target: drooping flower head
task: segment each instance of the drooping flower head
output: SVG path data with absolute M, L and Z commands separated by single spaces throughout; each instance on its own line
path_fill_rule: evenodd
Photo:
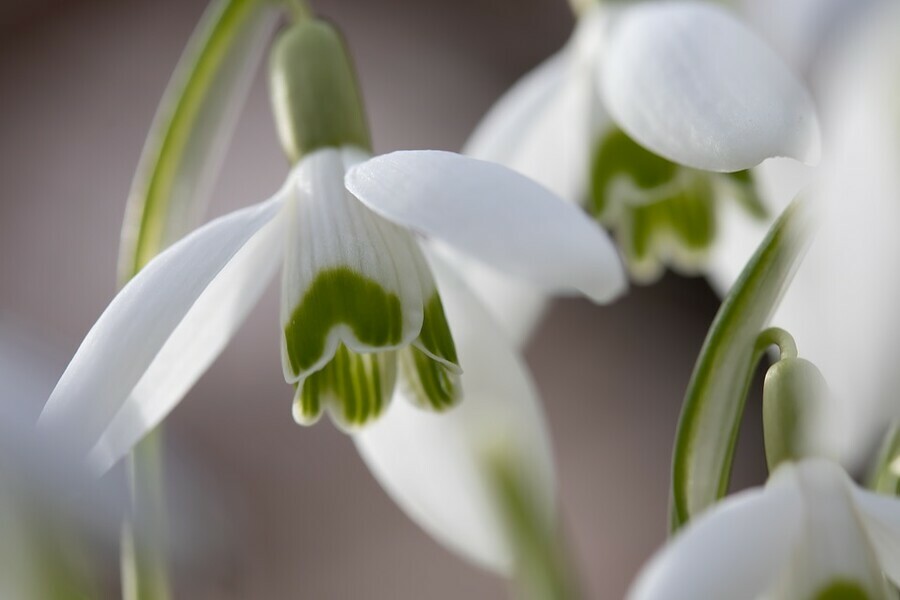
M 306 425 L 327 411 L 342 428 L 355 429 L 383 413 L 399 378 L 413 403 L 440 412 L 460 399 L 458 358 L 438 290 L 419 245 L 422 235 L 441 241 L 512 275 L 526 277 L 548 291 L 581 291 L 597 301 L 611 300 L 624 288 L 624 276 L 610 241 L 589 219 L 539 185 L 503 167 L 445 152 L 401 152 L 371 159 L 371 143 L 352 66 L 341 36 L 323 21 L 303 19 L 279 35 L 272 52 L 272 92 L 279 135 L 293 167 L 283 187 L 269 200 L 214 220 L 161 253 L 122 289 L 89 333 L 47 403 L 40 425 L 49 432 L 80 422 L 77 451 L 89 453 L 91 462 L 101 471 L 120 457 L 173 408 L 220 352 L 282 263 L 281 353 L 285 380 L 295 387 L 293 416 Z
M 736 201 L 752 217 L 765 216 L 748 170 L 771 156 L 789 156 L 805 161 L 816 161 L 820 138 L 814 107 L 807 91 L 776 54 L 727 9 L 713 3 L 690 1 L 633 3 L 595 2 L 580 14 L 575 31 L 563 49 L 523 78 L 493 107 L 470 138 L 466 153 L 502 163 L 538 180 L 571 201 L 581 204 L 614 233 L 633 277 L 644 282 L 657 278 L 666 265 L 690 272 L 701 270 L 717 238 L 722 200 Z

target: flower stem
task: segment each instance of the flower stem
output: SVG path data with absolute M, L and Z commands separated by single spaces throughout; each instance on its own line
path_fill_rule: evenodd
M 756 351 L 760 356 L 768 346 L 774 345 L 779 348 L 780 355 L 779 360 L 783 360 L 787 358 L 796 358 L 798 354 L 797 346 L 792 336 L 786 330 L 776 327 L 772 327 L 765 330 L 757 336 L 756 347 Z
M 579 597 L 562 549 L 561 537 L 556 529 L 543 515 L 537 498 L 530 494 L 522 478 L 509 460 L 503 460 L 501 454 L 488 461 L 490 475 L 494 485 L 494 492 L 501 508 L 507 533 L 516 553 L 516 574 L 521 591 L 525 597 L 535 600 L 571 600 Z
M 172 597 L 166 557 L 166 508 L 163 461 L 163 437 L 161 429 L 157 429 L 145 437 L 132 452 L 128 462 L 128 473 L 132 496 L 132 518 L 123 524 L 121 544 L 121 571 L 123 600 L 168 600 Z

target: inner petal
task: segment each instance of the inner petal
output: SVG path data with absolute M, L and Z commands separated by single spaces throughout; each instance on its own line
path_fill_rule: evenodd
M 396 376 L 396 352 L 357 354 L 341 344 L 332 359 L 321 369 L 298 382 L 293 407 L 294 418 L 299 424 L 307 425 L 315 423 L 326 408 L 337 425 L 346 430 L 357 428 L 378 417 L 386 408 L 390 400 Z
M 342 344 L 355 353 L 369 353 L 398 348 L 410 343 L 419 335 L 423 320 L 423 290 L 431 284 L 427 265 L 410 233 L 374 214 L 345 190 L 343 182 L 345 166 L 340 149 L 326 148 L 311 154 L 302 161 L 295 172 L 295 196 L 288 210 L 289 227 L 283 274 L 282 325 L 284 333 L 282 348 L 284 374 L 287 382 L 296 383 L 329 364 Z

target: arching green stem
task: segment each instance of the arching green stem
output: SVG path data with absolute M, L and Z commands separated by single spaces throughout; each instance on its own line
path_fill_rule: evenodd
M 157 254 L 195 226 L 205 206 L 211 182 L 219 167 L 225 144 L 230 136 L 267 38 L 271 33 L 277 18 L 277 4 L 268 0 L 216 0 L 210 4 L 181 57 L 160 104 L 145 145 L 130 192 L 119 254 L 119 282 L 122 286 Z M 122 552 L 123 597 L 127 600 L 166 600 L 171 597 L 165 549 L 165 494 L 161 434 L 157 431 L 149 434 L 135 449 L 128 462 L 129 478 L 132 482 L 133 520 L 123 525 Z
M 810 209 L 802 198 L 797 198 L 777 220 L 724 301 L 714 320 L 700 353 L 686 393 L 678 426 L 673 454 L 671 501 L 671 530 L 675 530 L 725 495 L 728 487 L 735 448 L 746 397 L 757 364 L 763 351 L 758 341 L 799 263 L 811 237 L 812 223 Z M 792 352 L 791 345 L 775 330 L 770 330 L 761 337 L 782 344 L 782 352 Z

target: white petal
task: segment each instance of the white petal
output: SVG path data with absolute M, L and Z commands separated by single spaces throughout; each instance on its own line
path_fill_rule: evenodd
M 461 405 L 442 415 L 416 409 L 404 398 L 395 399 L 386 415 L 355 437 L 359 451 L 378 481 L 412 519 L 438 540 L 462 555 L 486 567 L 506 574 L 512 566 L 513 553 L 504 531 L 501 514 L 493 499 L 492 485 L 484 470 L 485 454 L 498 448 L 516 461 L 539 506 L 545 507 L 549 520 L 553 514 L 554 479 L 549 439 L 535 389 L 524 364 L 485 311 L 447 268 L 433 261 L 446 313 L 452 328 L 463 369 L 462 382 L 464 396 Z
M 292 175 L 294 198 L 287 208 L 288 232 L 284 267 L 281 323 L 303 336 L 305 348 L 321 345 L 321 351 L 311 351 L 299 357 L 296 341 L 289 351 L 288 341 L 282 344 L 283 366 L 286 380 L 293 383 L 328 364 L 341 342 L 356 352 L 369 352 L 407 345 L 419 335 L 423 318 L 423 303 L 435 289 L 429 270 L 414 238 L 405 230 L 383 219 L 358 202 L 344 187 L 344 175 L 348 166 L 366 158 L 360 151 L 326 148 L 305 156 Z M 384 293 L 397 295 L 400 303 L 400 314 L 386 313 L 381 320 L 390 335 L 377 335 L 378 340 L 361 339 L 349 320 L 345 322 L 336 317 L 334 324 L 323 320 L 334 315 L 317 315 L 318 323 L 295 323 L 296 314 L 322 273 L 336 269 L 347 270 L 379 286 Z M 351 292 L 328 289 L 324 293 L 347 297 Z M 398 316 L 400 323 L 389 320 Z
M 564 52 L 560 52 L 547 59 L 520 79 L 494 104 L 477 125 L 465 145 L 462 153 L 473 157 L 512 166 L 511 161 L 527 137 L 531 124 L 538 114 L 544 111 L 556 92 L 565 81 L 569 56 Z
M 577 28 L 564 48 L 520 79 L 491 109 L 476 128 L 463 151 L 465 155 L 502 164 L 533 179 L 570 202 L 581 203 L 586 199 L 593 145 L 599 130 L 607 126 L 608 120 L 596 96 L 594 81 L 594 64 L 606 30 L 609 8 L 597 5 L 579 19 Z
M 884 581 L 873 549 L 856 510 L 852 492 L 853 484 L 840 466 L 832 461 L 821 459 L 809 459 L 780 468 L 773 478 L 793 480 L 802 498 L 803 512 L 798 520 L 801 530 L 794 554 L 784 568 L 777 589 L 777 598 L 792 600 L 796 598 L 819 598 L 822 593 L 836 584 L 855 585 L 870 598 L 883 598 Z
M 872 545 L 878 557 L 881 568 L 894 584 L 900 585 L 900 498 L 877 494 L 861 489 L 854 489 L 854 499 Z
M 714 506 L 688 526 L 669 543 L 645 566 L 628 595 L 630 600 L 690 600 L 727 598 L 731 600 L 758 600 L 771 586 L 790 555 L 798 530 L 798 520 L 801 514 L 800 498 L 795 485 L 787 482 L 771 485 L 763 490 L 750 490 L 733 495 Z
M 518 348 L 523 349 L 545 313 L 550 301 L 547 295 L 518 279 L 511 278 L 443 244 L 435 243 L 432 249 L 451 265 L 502 329 L 510 341 Z
M 624 291 L 626 281 L 616 250 L 608 237 L 589 217 L 536 183 L 502 166 L 448 152 L 417 151 L 392 153 L 374 158 L 351 169 L 347 175 L 347 187 L 366 205 L 389 220 L 443 241 L 504 272 L 529 280 L 547 291 L 557 292 L 579 290 L 598 302 L 610 301 Z
M 223 291 L 214 282 L 220 273 L 235 277 L 236 272 L 226 267 L 245 245 L 279 214 L 282 202 L 280 191 L 273 199 L 261 204 L 243 209 L 211 222 L 169 248 L 152 261 L 119 292 L 89 332 L 45 405 L 38 425 L 49 438 L 74 434 L 72 452 L 87 452 L 99 439 L 175 332 L 177 344 L 184 343 L 184 333 L 178 329 L 195 304 L 211 286 L 213 291 Z M 197 376 L 185 370 L 168 381 L 172 393 L 184 393 L 185 384 Z M 204 351 L 193 357 L 198 364 L 211 359 Z M 165 404 L 174 405 L 180 398 L 166 398 Z M 242 311 L 236 310 L 229 315 L 237 319 Z M 253 286 L 240 292 L 257 293 Z M 220 325 L 225 326 L 226 316 L 221 315 Z M 139 391 L 145 394 L 149 381 Z M 208 307 L 211 300 L 204 299 L 203 306 Z M 155 395 L 150 395 L 157 402 L 164 402 Z M 161 358 L 171 360 L 167 352 Z M 275 262 L 278 256 L 269 256 Z
M 148 432 L 162 421 L 219 355 L 267 287 L 279 265 L 283 245 L 285 219 L 273 219 L 257 231 L 211 281 L 167 340 L 91 452 L 90 462 L 97 471 L 104 472 L 123 456 Z
M 814 106 L 808 92 L 771 49 L 724 8 L 694 1 L 640 4 L 624 11 L 615 26 L 601 72 L 601 94 L 612 117 L 634 139 L 661 156 L 692 167 L 715 171 L 735 171 L 749 168 L 772 156 L 787 156 L 808 162 L 818 161 L 820 140 Z

